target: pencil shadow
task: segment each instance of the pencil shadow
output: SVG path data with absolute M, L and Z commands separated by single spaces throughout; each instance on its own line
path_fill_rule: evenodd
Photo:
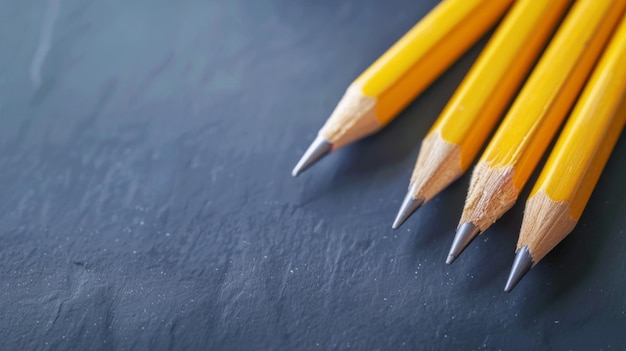
M 454 264 L 459 264 L 467 267 L 467 273 L 473 277 L 467 284 L 468 290 L 480 291 L 489 290 L 502 291 L 512 263 L 513 262 L 517 237 L 522 218 L 522 212 L 524 205 L 523 201 L 518 201 L 515 206 L 506 213 L 495 223 L 483 233 L 478 236 L 474 241 L 457 260 Z
M 424 251 L 430 251 L 434 250 L 441 251 L 441 257 L 434 257 L 434 259 L 439 261 L 443 264 L 445 260 L 444 252 L 446 244 L 453 229 L 448 228 L 450 223 L 444 216 L 439 216 L 438 210 L 432 207 L 427 207 L 414 214 L 415 218 L 412 223 L 406 223 L 399 230 L 406 228 L 413 233 L 408 249 L 410 251 L 413 261 L 416 262 L 422 257 Z
M 466 190 L 469 183 L 469 174 L 453 183 L 430 201 L 422 206 L 413 216 L 414 218 L 409 218 L 404 225 L 416 228 L 417 235 L 412 246 L 416 248 L 426 248 L 436 244 L 444 246 L 447 249 L 453 238 L 462 211 Z M 440 260 L 445 261 L 446 256 L 442 256 Z

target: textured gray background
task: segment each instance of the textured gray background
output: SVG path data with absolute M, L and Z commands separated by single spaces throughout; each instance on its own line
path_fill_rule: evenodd
M 0 0 L 0 349 L 334 349 L 530 349 L 617 350 L 626 348 L 626 257 L 625 212 L 626 140 L 622 138 L 577 229 L 509 294 L 501 292 L 512 261 L 523 201 L 478 240 L 451 267 L 444 264 L 468 185 L 467 175 L 418 212 L 401 230 L 389 229 L 404 192 L 423 136 L 475 58 L 484 40 L 454 66 L 384 131 L 328 157 L 298 179 L 291 178 L 290 171 L 351 80 L 438 1 L 383 0 Z

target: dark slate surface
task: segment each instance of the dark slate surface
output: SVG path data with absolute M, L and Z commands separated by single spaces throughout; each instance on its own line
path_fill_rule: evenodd
M 626 348 L 625 214 L 626 140 L 622 138 L 576 231 L 531 272 L 511 295 L 501 292 L 512 260 L 523 201 L 485 234 L 451 267 L 444 263 L 467 189 L 467 175 L 418 212 L 400 231 L 389 229 L 404 192 L 419 148 L 419 142 L 478 53 L 480 43 L 384 131 L 332 155 L 296 180 L 289 173 L 351 80 L 438 1 L 315 0 L 106 0 L 1 0 L 0 5 L 0 337 L 2 349 L 449 349 L 490 349 L 622 350 Z

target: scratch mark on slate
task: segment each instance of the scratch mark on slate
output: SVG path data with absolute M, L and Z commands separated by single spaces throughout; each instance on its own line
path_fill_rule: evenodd
M 30 77 L 33 84 L 36 89 L 39 89 L 41 85 L 41 70 L 45 60 L 51 48 L 52 36 L 53 30 L 59 14 L 61 5 L 61 0 L 49 0 L 49 5 L 44 18 L 37 47 L 31 63 L 30 72 Z

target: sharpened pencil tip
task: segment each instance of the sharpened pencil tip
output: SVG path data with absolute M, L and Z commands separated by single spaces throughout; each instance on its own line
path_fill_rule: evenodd
M 470 222 L 467 222 L 460 225 L 457 231 L 450 250 L 447 258 L 446 263 L 450 264 L 454 261 L 480 232 L 479 228 Z
M 416 199 L 413 197 L 415 185 L 412 185 L 406 195 L 397 214 L 392 226 L 393 229 L 397 229 L 424 203 L 424 199 L 420 198 Z
M 296 177 L 323 157 L 330 152 L 332 148 L 332 144 L 322 136 L 318 135 L 306 151 L 302 157 L 292 171 L 292 176 Z
M 527 246 L 523 246 L 517 253 L 511 270 L 507 281 L 504 290 L 506 292 L 510 292 L 519 282 L 523 277 L 531 268 L 533 264 L 532 254 L 530 252 Z

